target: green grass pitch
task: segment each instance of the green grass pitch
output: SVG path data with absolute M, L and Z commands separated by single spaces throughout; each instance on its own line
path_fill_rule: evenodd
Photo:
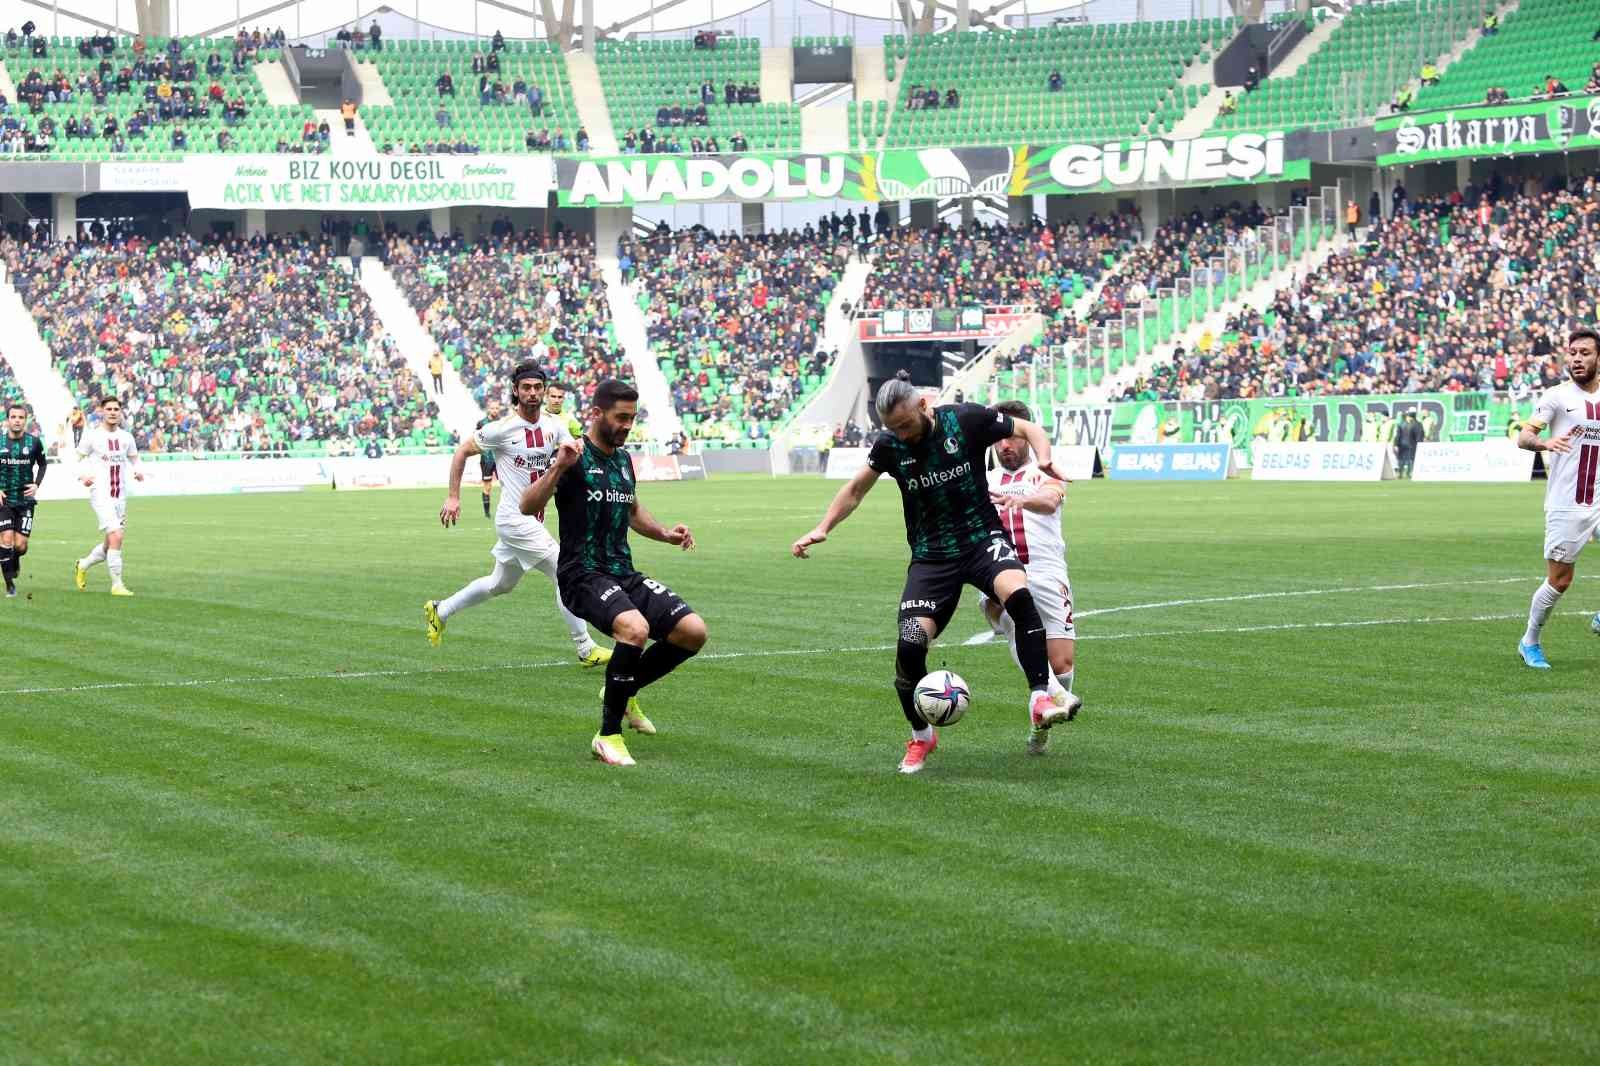
M 959 644 L 982 627 L 971 594 L 932 660 L 966 676 L 976 701 L 917 778 L 894 773 L 906 732 L 888 683 L 905 550 L 896 491 L 885 484 L 809 562 L 787 557 L 836 486 L 814 480 L 731 479 L 641 487 L 656 515 L 695 527 L 699 552 L 635 545 L 640 568 L 675 587 L 709 622 L 708 652 L 642 697 L 661 734 L 632 741 L 636 770 L 606 769 L 587 757 L 601 677 L 576 667 L 544 578 L 453 620 L 441 650 L 425 643 L 419 604 L 487 571 L 492 532 L 469 492 L 461 529 L 438 528 L 438 491 L 132 500 L 126 559 L 133 600 L 110 599 L 103 567 L 78 594 L 69 573 L 95 536 L 87 503 L 43 504 L 19 599 L 0 603 L 6 669 L 0 713 L 0 1063 L 908 1062 L 1597 1062 L 1600 1052 L 1600 642 L 1587 631 L 1599 587 L 1583 572 L 1545 635 L 1552 673 L 1526 671 L 1513 652 L 1541 565 L 1540 487 L 1078 484 L 1069 495 L 1067 525 L 1080 628 L 1078 686 L 1087 707 L 1042 759 L 1024 755 L 1023 683 L 1001 647 Z

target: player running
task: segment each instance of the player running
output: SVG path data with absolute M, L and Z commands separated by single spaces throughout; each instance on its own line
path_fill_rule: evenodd
M 1600 536 L 1600 506 L 1596 502 L 1597 470 L 1600 466 L 1600 334 L 1589 328 L 1574 329 L 1568 337 L 1567 368 L 1570 380 L 1545 392 L 1517 438 L 1520 449 L 1546 453 L 1547 482 L 1545 495 L 1546 529 L 1544 549 L 1548 575 L 1532 597 L 1527 627 L 1518 647 L 1519 658 L 1530 668 L 1551 669 L 1540 644 L 1542 628 L 1574 577 L 1576 560 L 1586 544 Z M 1600 612 L 1591 621 L 1591 630 L 1600 635 Z M 1551 438 L 1542 441 L 1538 434 L 1548 427 Z
M 495 477 L 495 463 L 492 453 L 480 453 L 480 464 L 483 514 L 487 518 L 491 517 L 492 488 Z M 486 417 L 477 423 L 475 429 L 480 431 L 486 426 L 501 419 L 504 410 L 498 399 L 491 398 L 487 404 Z
M 963 585 L 970 584 L 1000 603 L 1015 625 L 1019 660 L 1031 691 L 1027 706 L 1031 730 L 1046 730 L 1074 718 L 1082 700 L 1062 688 L 1050 670 L 1044 626 L 1017 552 L 993 504 L 982 472 L 986 448 L 1009 438 L 1026 441 L 1041 472 L 1054 479 L 1049 440 L 1037 425 L 974 403 L 930 407 L 903 371 L 879 388 L 874 404 L 885 429 L 875 436 L 865 466 L 837 493 L 820 524 L 792 545 L 792 554 L 801 559 L 854 511 L 883 473 L 893 477 L 900 487 L 911 557 L 900 605 L 895 687 L 913 734 L 899 767 L 900 773 L 918 773 L 939 741 L 933 728 L 916 709 L 913 694 L 916 683 L 927 674 L 927 650 L 955 613 Z
M 1024 440 L 1014 437 L 999 441 L 993 450 L 999 466 L 987 473 L 991 499 L 1026 571 L 1028 587 L 1045 628 L 1046 649 L 1052 674 L 1065 690 L 1071 693 L 1074 676 L 1075 640 L 1072 599 L 1066 561 L 1066 547 L 1061 530 L 1061 515 L 1066 483 L 1042 471 Z M 979 604 L 992 627 L 1010 642 L 1012 655 L 1020 667 L 1014 622 L 996 602 L 984 595 Z M 1009 400 L 996 405 L 993 409 L 1018 419 L 1031 421 L 1031 411 L 1021 401 Z M 1030 726 L 1027 747 L 1029 754 L 1044 754 L 1050 731 Z
M 561 420 L 568 428 L 574 438 L 582 436 L 584 432 L 582 424 L 576 417 L 563 415 L 565 396 L 565 388 L 558 382 L 550 384 L 546 391 L 545 402 L 545 408 L 546 413 Z
M 0 442 L 0 573 L 4 576 L 5 594 L 8 598 L 16 596 L 16 580 L 20 573 L 21 558 L 26 554 L 32 530 L 37 493 L 46 473 L 47 461 L 41 438 L 27 432 L 28 412 L 22 404 L 12 404 L 7 408 L 4 438 Z
M 447 498 L 439 514 L 446 529 L 459 521 L 461 480 L 469 455 L 491 456 L 503 489 L 495 520 L 498 540 L 490 552 L 496 563 L 490 575 L 475 580 L 443 601 L 428 600 L 423 607 L 429 642 L 439 646 L 448 620 L 459 611 L 512 591 L 528 570 L 538 569 L 554 582 L 557 577 L 558 544 L 541 523 L 542 514 L 526 517 L 517 506 L 532 477 L 546 470 L 558 445 L 572 439 L 562 425 L 540 413 L 546 378 L 543 372 L 529 362 L 516 367 L 511 377 L 515 408 L 510 415 L 482 427 L 457 447 L 452 457 Z M 557 608 L 568 627 L 583 667 L 590 668 L 606 663 L 611 655 L 597 646 L 582 619 L 566 608 L 558 591 Z
M 87 571 L 101 562 L 106 562 L 112 581 L 111 596 L 133 596 L 123 582 L 122 550 L 126 510 L 127 479 L 130 474 L 137 481 L 144 480 L 135 440 L 122 426 L 123 412 L 120 400 L 112 396 L 101 402 L 101 426 L 87 430 L 78 444 L 77 455 L 86 472 L 80 476 L 81 482 L 90 489 L 90 502 L 103 538 L 86 557 L 75 561 L 74 582 L 79 591 L 87 589 Z
M 589 423 L 581 442 L 563 442 L 549 469 L 521 496 L 522 513 L 539 514 L 553 495 L 560 517 L 561 546 L 559 580 L 561 596 L 577 613 L 616 640 L 603 691 L 600 729 L 590 742 L 593 756 L 610 766 L 635 766 L 620 732 L 635 695 L 693 657 L 707 641 L 706 623 L 672 590 L 634 570 L 628 539 L 629 528 L 651 539 L 693 550 L 695 541 L 687 525 L 663 526 L 638 501 L 632 462 L 624 445 L 637 417 L 638 393 L 633 387 L 612 378 L 597 385 L 588 411 Z

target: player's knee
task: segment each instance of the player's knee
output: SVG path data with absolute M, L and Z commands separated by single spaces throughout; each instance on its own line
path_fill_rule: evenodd
M 1019 625 L 1025 623 L 1031 625 L 1036 624 L 1039 618 L 1036 605 L 1030 590 L 1025 586 L 1014 591 L 1006 600 L 1004 605 L 1006 613 Z
M 895 669 L 895 683 L 897 688 L 909 691 L 926 673 L 927 650 L 931 640 L 928 630 L 916 619 L 902 619 L 896 648 Z
M 26 539 L 18 539 L 14 545 L 16 553 L 19 557 L 26 554 L 28 550 L 28 543 Z
M 1567 591 L 1571 584 L 1575 573 L 1570 567 L 1566 569 L 1552 574 L 1548 578 L 1550 585 L 1558 592 L 1563 593 Z
M 691 613 L 680 620 L 674 627 L 669 637 L 670 642 L 688 651 L 697 652 L 702 649 L 708 638 L 708 630 L 702 618 L 696 614 Z
M 617 641 L 637 646 L 645 645 L 649 635 L 649 627 L 642 615 L 635 611 L 631 611 L 618 617 L 612 624 L 612 635 Z

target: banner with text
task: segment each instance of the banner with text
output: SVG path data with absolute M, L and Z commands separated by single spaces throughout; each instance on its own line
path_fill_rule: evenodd
M 862 202 L 985 196 L 1061 195 L 1186 186 L 1212 186 L 1308 178 L 1306 134 L 1275 131 L 1173 141 L 1156 139 L 1132 142 L 882 150 L 876 153 L 787 154 L 767 152 L 712 155 L 655 154 L 600 158 L 561 157 L 554 160 L 558 202 L 563 206 L 591 207 L 659 203 L 802 201 L 839 199 Z
M 1378 166 L 1392 166 L 1455 158 L 1553 152 L 1600 146 L 1600 96 L 1579 96 L 1552 100 L 1540 100 L 1504 105 L 1484 105 L 1440 110 L 1381 119 L 1374 124 Z
M 1419 481 L 1494 482 L 1526 482 L 1532 479 L 1535 454 L 1519 448 L 1514 441 L 1508 440 L 1448 443 L 1425 443 L 1419 446 L 1412 477 Z
M 1223 480 L 1235 474 L 1231 449 L 1221 444 L 1178 444 L 1144 445 L 1124 444 L 1113 449 L 1107 472 L 1113 480 Z
M 1286 397 L 1201 401 L 1132 401 L 1110 404 L 1061 406 L 1055 409 L 1054 428 L 1058 441 L 1093 445 L 1103 450 L 1120 444 L 1229 443 L 1247 462 L 1259 444 L 1301 441 L 1368 442 L 1390 443 L 1405 413 L 1414 410 L 1429 441 L 1513 440 L 1533 406 L 1532 396 L 1513 402 L 1506 394 L 1466 392 L 1378 396 Z
M 419 157 L 377 156 L 350 158 L 279 155 L 188 156 L 183 168 L 192 209 L 271 210 L 355 210 L 359 209 L 420 210 L 454 206 L 543 207 L 554 184 L 549 156 L 441 156 Z
M 1314 481 L 1372 481 L 1393 479 L 1395 475 L 1389 445 L 1375 442 L 1356 442 L 1350 443 L 1305 441 L 1284 443 L 1263 443 L 1256 448 L 1252 478 L 1257 480 Z

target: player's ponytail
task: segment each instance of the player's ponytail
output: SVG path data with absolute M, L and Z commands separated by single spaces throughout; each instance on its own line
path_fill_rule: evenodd
M 911 377 L 909 371 L 902 369 L 897 371 L 894 377 L 883 382 L 876 393 L 875 408 L 880 420 L 884 418 L 903 402 L 910 401 L 914 402 L 917 398 L 917 391 L 911 383 Z

